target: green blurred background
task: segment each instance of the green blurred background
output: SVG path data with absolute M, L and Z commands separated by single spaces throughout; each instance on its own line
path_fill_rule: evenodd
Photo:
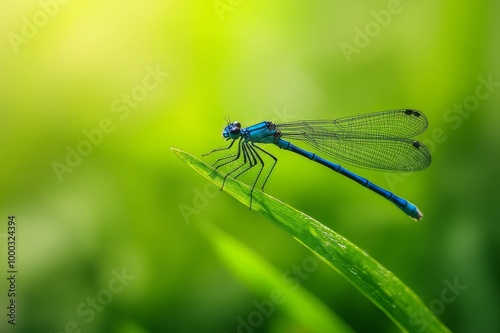
M 354 242 L 402 279 L 455 332 L 500 332 L 500 271 L 498 263 L 500 232 L 498 220 L 500 131 L 499 1 L 289 1 L 281 3 L 246 1 L 66 1 L 4 1 L 0 2 L 1 218 L 1 332 L 170 332 L 237 332 L 240 318 L 247 318 L 270 291 L 264 280 L 249 284 L 229 267 L 213 247 L 224 240 L 201 230 L 208 224 L 250 249 L 281 276 L 310 256 L 309 250 L 225 193 L 219 193 L 171 152 L 171 146 L 199 155 L 224 144 L 219 135 L 228 115 L 245 126 L 263 120 L 283 121 L 335 118 L 407 106 L 421 110 L 429 117 L 430 129 L 420 137 L 434 154 L 431 168 L 414 174 L 395 175 L 352 169 L 417 204 L 426 213 L 422 223 L 414 223 L 392 205 L 325 168 L 300 157 L 269 146 L 280 161 L 265 191 L 310 215 Z M 356 332 L 398 332 L 396 325 L 328 265 L 321 263 L 297 288 L 339 315 Z M 18 321 L 15 327 L 6 324 L 6 217 L 16 214 L 18 243 Z M 251 332 L 313 332 L 279 306 Z M 448 285 L 456 282 L 467 289 L 451 292 Z M 86 302 L 97 297 L 95 308 Z M 81 151 L 80 157 L 72 156 L 71 150 Z M 124 271 L 128 279 L 116 280 Z M 296 306 L 307 313 L 307 304 Z

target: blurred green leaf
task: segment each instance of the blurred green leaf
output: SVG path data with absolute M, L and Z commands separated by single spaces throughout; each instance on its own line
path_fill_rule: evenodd
M 252 209 L 266 217 L 275 224 L 284 230 L 331 266 L 348 280 L 385 313 L 402 331 L 415 332 L 450 332 L 440 321 L 423 303 L 416 294 L 393 274 L 355 245 L 311 217 L 258 190 L 253 190 L 253 196 Z M 192 155 L 177 149 L 171 148 L 183 161 L 218 186 L 222 186 L 224 175 Z M 247 206 L 249 205 L 249 199 L 250 187 L 234 179 L 227 178 L 224 187 L 225 191 Z
M 243 244 L 207 221 L 198 225 L 203 233 L 211 242 L 215 250 L 219 256 L 233 272 L 255 292 L 261 295 L 262 299 L 256 301 L 261 304 L 266 304 L 269 310 L 267 316 L 273 315 L 277 303 L 287 313 L 289 317 L 294 319 L 294 328 L 298 323 L 309 332 L 329 332 L 348 333 L 354 331 L 323 303 L 313 295 L 303 288 L 296 289 L 297 285 L 291 286 L 284 283 L 282 277 L 278 270 L 265 261 Z M 275 303 L 273 299 L 277 294 L 280 301 Z

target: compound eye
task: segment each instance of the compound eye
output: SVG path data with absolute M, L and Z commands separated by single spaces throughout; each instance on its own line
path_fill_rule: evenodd
M 234 121 L 232 125 L 238 128 L 241 128 L 241 123 L 237 121 Z
M 240 128 L 238 127 L 232 127 L 230 130 L 230 134 L 237 135 L 240 133 Z M 233 124 L 234 126 L 234 123 Z

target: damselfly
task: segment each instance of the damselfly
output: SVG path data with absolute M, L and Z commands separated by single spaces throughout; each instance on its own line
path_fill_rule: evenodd
M 414 220 L 419 220 L 424 216 L 415 205 L 376 185 L 339 165 L 300 148 L 285 139 L 302 141 L 320 153 L 335 159 L 358 167 L 380 171 L 399 172 L 411 172 L 421 170 L 429 166 L 431 159 L 430 151 L 420 142 L 411 138 L 424 132 L 429 124 L 423 112 L 411 109 L 398 109 L 332 120 L 299 121 L 280 124 L 264 121 L 245 128 L 238 122 L 228 122 L 222 133 L 224 138 L 231 141 L 228 147 L 215 149 L 205 155 L 231 149 L 237 141 L 237 152 L 218 159 L 213 165 L 217 169 L 229 165 L 238 164 L 225 175 L 224 181 L 229 177 L 237 178 L 254 168 L 258 169 L 250 194 L 250 208 L 252 203 L 252 193 L 265 167 L 265 163 L 262 154 L 269 156 L 273 160 L 272 165 L 262 184 L 263 190 L 277 162 L 277 158 L 262 148 L 257 144 L 274 144 L 280 148 L 296 153 L 323 165 L 351 179 L 385 198 L 393 203 Z

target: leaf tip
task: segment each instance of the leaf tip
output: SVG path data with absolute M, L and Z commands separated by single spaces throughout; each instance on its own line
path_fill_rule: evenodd
M 181 157 L 182 151 L 174 147 L 170 147 L 170 150 L 178 156 Z

